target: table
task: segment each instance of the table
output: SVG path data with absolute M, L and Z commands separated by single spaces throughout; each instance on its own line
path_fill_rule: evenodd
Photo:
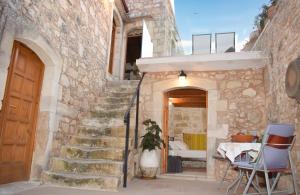
M 248 151 L 247 152 L 247 154 L 251 156 L 254 160 L 256 159 L 259 151 L 261 147 L 261 143 L 241 143 L 231 142 L 228 142 L 224 143 L 220 143 L 217 149 L 221 156 L 230 160 L 232 164 L 233 162 L 234 164 L 236 157 L 237 157 L 244 152 Z M 240 173 L 238 178 L 236 179 L 228 186 L 226 195 L 227 194 L 228 194 L 230 189 L 234 187 L 235 187 L 235 193 L 240 183 L 241 176 L 242 178 L 244 174 L 240 169 Z
M 242 143 L 230 142 L 226 142 L 224 143 L 220 143 L 217 149 L 217 150 L 224 158 L 226 157 L 232 162 L 234 162 L 236 157 L 240 155 L 242 152 L 249 151 L 248 154 L 254 159 L 256 159 L 257 156 L 261 146 L 261 143 Z

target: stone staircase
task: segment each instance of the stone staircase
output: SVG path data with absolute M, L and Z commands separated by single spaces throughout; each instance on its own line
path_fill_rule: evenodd
M 123 180 L 123 164 L 125 141 L 125 126 L 123 120 L 124 115 L 138 82 L 136 81 L 110 81 L 107 85 L 107 89 L 104 96 L 98 98 L 97 102 L 91 106 L 91 111 L 86 118 L 81 121 L 76 134 L 72 136 L 69 144 L 61 147 L 60 157 L 53 157 L 50 162 L 50 170 L 43 172 L 42 179 L 44 183 L 50 183 L 56 185 L 70 186 L 71 187 L 114 191 L 118 189 Z M 131 137 L 129 144 L 130 151 L 133 149 L 133 140 Z M 133 175 L 132 171 L 129 171 L 129 180 Z M 129 157 L 133 156 L 131 151 Z

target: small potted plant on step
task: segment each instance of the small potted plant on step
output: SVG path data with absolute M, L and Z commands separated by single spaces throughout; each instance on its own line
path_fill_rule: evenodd
M 160 161 L 160 156 L 158 150 L 161 149 L 161 144 L 165 148 L 165 144 L 161 138 L 160 135 L 162 131 L 158 124 L 150 119 L 146 119 L 143 123 L 146 127 L 146 133 L 142 137 L 141 145 L 142 149 L 142 153 L 140 163 L 141 173 L 143 178 L 145 178 L 152 179 L 156 177 L 156 174 L 159 167 Z

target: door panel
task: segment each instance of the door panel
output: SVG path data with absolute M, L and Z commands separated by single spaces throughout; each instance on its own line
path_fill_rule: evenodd
M 15 41 L 13 49 L 6 86 L 1 113 L 0 124 L 0 183 L 6 183 L 29 179 L 30 168 L 31 164 L 34 141 L 37 115 L 38 111 L 41 88 L 44 68 L 43 64 L 36 54 L 24 45 Z

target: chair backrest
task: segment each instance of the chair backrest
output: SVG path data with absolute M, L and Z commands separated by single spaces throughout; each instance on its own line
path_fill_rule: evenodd
M 261 161 L 260 168 L 263 168 L 263 163 L 265 163 L 268 170 L 269 169 L 279 169 L 288 168 L 289 164 L 289 150 L 290 152 L 295 136 L 294 138 L 294 133 L 295 129 L 293 125 L 287 124 L 269 124 L 266 130 L 265 135 L 262 142 L 263 146 L 262 157 L 263 160 Z

